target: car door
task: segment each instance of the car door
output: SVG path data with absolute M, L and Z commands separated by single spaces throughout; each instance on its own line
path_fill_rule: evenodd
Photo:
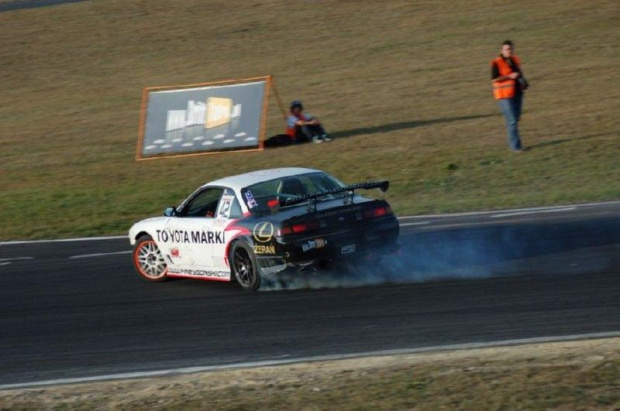
M 243 213 L 238 199 L 233 190 L 229 188 L 225 188 L 222 198 L 221 198 L 214 222 L 214 226 L 219 229 L 225 230 L 225 244 L 219 243 L 213 245 L 213 251 L 212 258 L 214 270 L 230 270 L 227 261 L 227 248 L 232 238 L 238 234 L 240 230 L 236 230 L 233 224 L 235 220 L 243 217 Z
M 178 270 L 178 274 L 202 277 L 217 278 L 228 276 L 213 270 L 213 256 L 215 249 L 225 244 L 224 227 L 215 226 L 216 214 L 224 189 L 220 187 L 207 187 L 193 195 L 174 218 L 171 218 L 165 230 L 170 241 L 170 259 L 176 268 L 171 267 L 171 271 Z

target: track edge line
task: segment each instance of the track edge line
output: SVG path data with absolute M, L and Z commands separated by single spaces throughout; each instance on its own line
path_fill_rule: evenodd
M 25 383 L 8 384 L 0 385 L 0 390 L 26 389 L 31 388 L 97 382 L 131 379 L 138 379 L 219 371 L 237 369 L 280 366 L 308 362 L 332 361 L 359 358 L 414 354 L 435 352 L 516 346 L 529 344 L 562 342 L 620 337 L 620 331 L 556 336 L 534 337 L 530 338 L 502 340 L 489 342 L 481 342 L 443 345 L 423 347 L 374 351 L 359 353 L 325 355 L 274 360 L 266 360 L 219 365 L 187 367 L 143 372 L 130 372 L 86 377 L 66 378 Z

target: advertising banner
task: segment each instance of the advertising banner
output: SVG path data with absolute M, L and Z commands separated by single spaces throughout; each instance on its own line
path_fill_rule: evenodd
M 144 89 L 141 117 L 140 132 L 136 156 L 138 160 L 175 156 L 207 154 L 224 151 L 251 150 L 261 149 L 265 130 L 266 112 L 271 76 L 257 78 L 227 81 L 186 86 L 158 87 Z

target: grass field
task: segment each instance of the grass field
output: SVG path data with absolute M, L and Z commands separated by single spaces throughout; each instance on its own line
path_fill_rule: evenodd
M 325 169 L 346 182 L 387 177 L 393 183 L 387 197 L 399 214 L 459 211 L 620 199 L 620 52 L 620 14 L 617 1 L 470 1 L 457 4 L 451 1 L 301 1 L 95 0 L 59 6 L 0 13 L 0 240 L 121 234 L 136 220 L 161 212 L 165 205 L 176 204 L 195 187 L 214 178 L 265 167 L 304 166 Z M 134 162 L 142 87 L 260 76 L 273 73 L 284 100 L 301 98 L 311 112 L 321 117 L 336 139 L 333 143 L 282 148 L 262 152 Z M 527 152 L 516 155 L 508 151 L 503 120 L 491 96 L 489 64 L 505 38 L 513 39 L 531 85 L 525 100 L 521 131 Z M 269 135 L 284 129 L 276 106 L 271 102 Z

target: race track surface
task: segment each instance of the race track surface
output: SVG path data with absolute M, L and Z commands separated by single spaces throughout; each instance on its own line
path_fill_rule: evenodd
M 317 276 L 291 283 L 291 290 L 244 293 L 234 284 L 185 280 L 151 284 L 140 279 L 131 266 L 127 239 L 91 241 L 0 243 L 0 274 L 4 283 L 0 289 L 0 385 L 128 372 L 353 353 L 515 339 L 620 331 L 620 202 L 592 205 L 521 210 L 449 216 L 423 216 L 401 219 L 403 254 L 390 262 L 390 276 L 380 268 L 365 270 L 351 277 Z

